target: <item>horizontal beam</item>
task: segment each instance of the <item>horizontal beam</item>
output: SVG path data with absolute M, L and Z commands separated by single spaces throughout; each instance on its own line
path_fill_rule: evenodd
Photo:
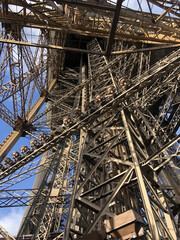
M 3 12 L 0 12 L 0 21 L 4 23 L 11 24 L 13 21 L 22 27 L 27 27 L 43 29 L 50 29 L 75 34 L 87 36 L 92 36 L 108 38 L 110 31 L 109 26 L 112 21 L 114 11 L 114 6 L 110 4 L 102 7 L 100 5 L 91 3 L 71 1 L 56 1 L 67 5 L 67 11 L 63 14 L 63 7 L 54 5 L 55 6 L 53 12 L 49 11 L 48 4 L 44 4 L 40 12 L 35 6 L 26 3 L 23 5 L 24 1 L 18 0 L 13 3 L 18 6 L 21 5 L 30 10 L 32 14 L 26 14 L 26 11 L 14 12 L 9 11 L 7 15 Z M 150 43 L 178 43 L 180 40 L 180 31 L 178 28 L 178 19 L 171 17 L 165 18 L 166 21 L 160 21 L 156 24 L 152 22 L 152 14 L 147 12 L 136 11 L 122 7 L 121 12 L 121 18 L 118 18 L 118 26 L 116 30 L 115 39 L 128 41 L 132 41 Z M 82 5 L 82 11 L 87 8 L 90 3 L 89 10 L 94 16 L 90 17 L 89 14 L 83 14 L 83 21 L 79 21 L 79 11 L 78 6 Z M 153 18 L 156 19 L 159 15 L 154 13 Z M 47 16 L 41 12 L 49 12 L 48 16 Z M 74 15 L 69 14 L 73 9 Z M 97 13 L 103 17 L 97 17 Z M 50 5 L 53 3 L 51 0 Z M 133 25 L 136 28 L 132 28 Z
M 88 51 L 90 50 L 75 48 L 67 47 L 52 45 L 50 43 L 50 45 L 34 43 L 27 42 L 14 40 L 6 39 L 0 39 L 0 42 L 11 44 L 22 45 L 24 46 L 37 47 L 50 49 L 54 49 L 64 51 L 76 52 L 85 53 L 95 54 L 96 56 L 96 54 L 101 55 L 105 55 L 105 53 L 104 52 Z
M 174 48 L 179 48 L 180 46 L 180 44 L 172 44 L 170 45 L 164 45 L 153 47 L 146 48 L 136 49 L 131 50 L 115 51 L 111 52 L 111 55 L 117 55 L 126 54 L 137 53 L 141 52 L 154 51 L 167 49 Z
M 100 55 L 105 56 L 106 54 L 105 52 L 93 51 L 88 50 L 84 49 L 67 47 L 52 45 L 50 43 L 50 45 L 34 43 L 27 42 L 14 40 L 6 39 L 0 39 L 0 42 L 4 43 L 20 45 L 33 47 L 37 47 L 50 49 L 54 49 L 64 51 L 76 52 L 90 54 L 96 55 Z M 180 46 L 180 44 L 173 44 L 169 45 L 164 45 L 155 47 L 136 49 L 131 50 L 115 51 L 111 52 L 110 56 L 111 55 L 119 55 L 135 53 L 150 51 L 154 51 L 166 49 L 175 48 L 179 48 Z
M 110 4 L 107 6 L 101 5 L 97 3 L 97 4 L 87 2 L 83 1 L 79 1 L 67 0 L 56 0 L 57 3 L 60 4 L 64 3 L 72 6 L 78 6 L 88 8 L 92 8 L 90 9 L 95 8 L 96 10 L 98 9 L 100 10 L 113 12 L 115 11 L 115 7 L 112 6 L 114 5 L 110 6 Z
M 78 202 L 82 205 L 86 206 L 86 208 L 88 208 L 94 211 L 95 212 L 99 212 L 101 209 L 101 207 L 89 201 L 88 200 L 81 197 L 77 197 L 79 198 L 76 198 L 76 202 Z M 116 215 L 111 212 L 107 210 L 105 210 L 105 214 L 110 217 L 115 217 L 113 216 Z

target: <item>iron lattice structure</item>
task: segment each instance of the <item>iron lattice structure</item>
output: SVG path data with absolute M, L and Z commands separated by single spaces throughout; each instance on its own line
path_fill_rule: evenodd
M 153 0 L 142 1 L 136 0 L 130 5 L 128 1 L 118 0 L 116 4 L 110 1 L 28 0 L 0 0 L 1 5 L 0 14 L 1 27 L 0 44 L 1 63 L 0 68 L 0 117 L 13 129 L 2 142 L 0 146 L 0 160 L 2 161 L 0 175 L 0 208 L 27 206 L 16 237 L 11 236 L 2 226 L 0 232 L 6 239 L 60 239 L 65 240 L 91 236 L 92 232 L 104 231 L 106 239 L 113 239 L 113 228 L 108 231 L 106 225 L 118 216 L 133 209 L 141 219 L 140 226 L 144 233 L 137 239 L 179 239 L 180 215 L 180 175 L 179 152 L 180 98 L 179 94 L 180 80 L 180 6 L 179 1 Z M 22 138 L 30 140 L 31 146 L 23 146 L 19 154 L 19 144 Z M 22 181 L 26 183 L 36 175 L 33 186 L 21 187 Z M 137 237 L 132 233 L 129 239 Z

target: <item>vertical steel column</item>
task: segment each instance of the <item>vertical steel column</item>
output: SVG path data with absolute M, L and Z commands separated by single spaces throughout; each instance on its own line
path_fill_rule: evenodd
M 78 160 L 76 171 L 76 175 L 74 183 L 74 188 L 72 194 L 71 199 L 68 216 L 67 219 L 64 234 L 64 240 L 69 240 L 69 236 L 70 230 L 71 222 L 73 211 L 75 200 L 77 187 L 78 185 L 79 177 L 81 166 L 81 164 L 83 156 L 83 150 L 85 143 L 86 136 L 86 132 L 82 129 L 81 128 L 80 132 L 79 153 Z M 81 71 L 82 77 L 82 82 L 86 81 L 85 80 L 85 68 L 83 65 L 82 69 L 82 73 Z M 84 112 L 84 102 L 82 101 L 82 112 Z M 82 98 L 83 100 L 84 95 L 84 91 L 82 91 Z
M 166 223 L 163 227 L 164 227 L 165 229 L 167 224 L 167 230 L 166 228 L 165 230 L 169 236 L 170 239 L 176 240 L 177 238 L 174 226 L 173 227 L 173 222 L 171 218 L 170 213 L 169 211 L 165 212 L 163 212 Z M 144 179 L 147 185 L 150 190 L 156 197 L 156 198 L 167 211 L 168 209 L 168 206 L 166 200 L 163 194 L 162 190 L 158 189 L 154 190 L 150 183 L 145 177 Z M 154 178 L 157 180 L 154 180 L 158 182 L 158 178 L 156 174 L 154 172 Z M 146 159 L 147 158 L 149 158 L 149 156 L 147 152 L 145 154 Z M 148 131 L 152 129 L 151 128 L 148 124 Z M 140 140 L 142 144 L 143 140 L 140 136 Z M 141 134 L 139 133 L 141 132 L 137 131 L 139 135 Z M 156 140 L 157 142 L 157 138 L 156 136 Z M 140 112 L 139 109 L 138 112 Z M 163 223 L 161 224 L 163 225 Z M 147 122 L 146 123 L 147 125 Z M 154 135 L 155 137 L 155 134 Z
M 155 220 L 151 206 L 151 204 L 148 196 L 143 178 L 143 177 L 138 160 L 133 143 L 129 129 L 124 110 L 121 110 L 121 114 L 126 135 L 129 147 L 132 157 L 136 174 L 139 187 L 141 194 L 142 199 L 149 225 L 153 240 L 160 240 L 160 238 Z

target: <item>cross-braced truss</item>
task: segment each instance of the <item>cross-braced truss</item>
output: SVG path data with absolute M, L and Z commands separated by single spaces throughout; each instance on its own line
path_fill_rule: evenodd
M 143 239 L 178 239 L 180 224 L 180 192 L 179 188 L 180 182 L 179 146 L 180 104 L 179 90 L 180 84 L 180 32 L 179 27 L 180 6 L 179 1 L 134 1 L 134 6 L 127 1 L 118 0 L 116 4 L 110 1 L 79 1 L 59 0 L 55 1 L 1 0 L 0 17 L 1 24 L 0 45 L 1 62 L 0 69 L 0 118 L 13 129 L 2 142 L 0 146 L 0 208 L 27 206 L 15 239 L 20 239 L 24 236 L 30 239 L 85 239 L 99 233 L 99 239 L 118 239 L 124 235 L 116 229 L 124 229 L 125 223 L 119 227 L 114 225 L 120 215 L 133 211 L 136 215 L 136 230 L 126 233 L 130 239 L 136 237 Z M 0 226 L 0 232 L 6 239 L 14 239 L 4 228 Z M 19 154 L 19 146 L 22 142 L 22 137 L 30 141 L 30 146 L 22 146 Z M 33 186 L 21 187 L 22 182 L 27 183 L 33 176 L 35 180 Z

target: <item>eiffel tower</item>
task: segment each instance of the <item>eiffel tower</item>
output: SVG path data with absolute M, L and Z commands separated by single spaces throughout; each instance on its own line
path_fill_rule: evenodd
M 1 56 L 0 75 L 1 82 L 0 91 L 1 142 L 0 147 L 0 208 L 26 207 L 16 236 L 12 236 L 4 226 L 0 226 L 0 233 L 4 239 L 14 240 L 27 239 L 81 240 L 126 239 L 141 239 L 154 240 L 167 239 L 176 240 L 180 239 L 180 137 L 179 133 L 180 119 L 180 2 L 176 0 L 118 0 L 114 2 L 110 0 L 55 0 L 0 0 L 0 19 L 1 23 L 0 52 Z

